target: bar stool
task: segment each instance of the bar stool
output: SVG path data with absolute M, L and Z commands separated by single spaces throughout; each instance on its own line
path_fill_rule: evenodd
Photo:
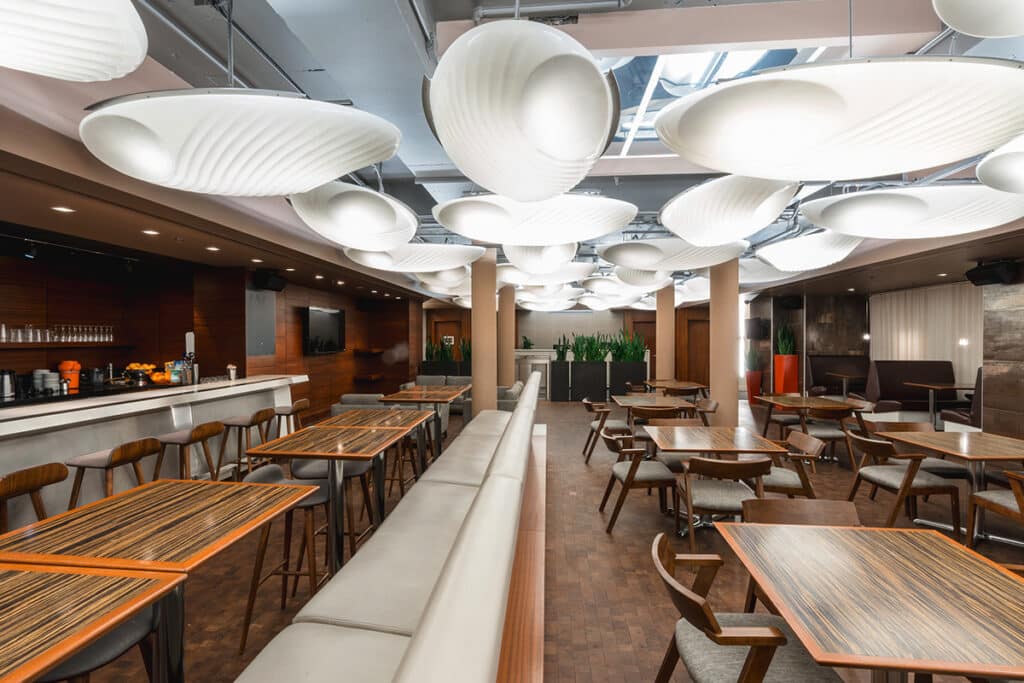
M 261 444 L 269 440 L 269 436 L 271 424 L 276 416 L 276 408 L 266 408 L 257 411 L 249 416 L 239 416 L 228 418 L 223 421 L 226 431 L 221 443 L 217 461 L 216 471 L 219 475 L 227 444 L 231 437 L 232 429 L 236 430 L 237 438 L 237 447 L 236 468 L 234 476 L 235 480 L 239 479 L 243 455 L 252 447 L 251 438 L 251 430 L 256 426 Z M 247 472 L 253 472 L 252 462 L 246 454 Z M 243 434 L 245 447 L 243 451 Z
M 309 409 L 310 404 L 308 399 L 300 399 L 287 406 L 278 406 L 274 409 L 278 419 L 278 429 L 277 434 L 278 438 L 284 436 L 284 425 L 288 424 L 288 432 L 292 433 L 302 428 L 302 421 L 301 414 Z
M 195 427 L 161 435 L 156 437 L 160 444 L 160 448 L 153 474 L 154 481 L 159 478 L 164 457 L 168 447 L 174 447 L 178 448 L 179 466 L 179 478 L 187 480 L 192 479 L 190 458 L 191 446 L 200 443 L 212 480 L 217 480 L 208 440 L 225 432 L 224 424 L 215 421 L 201 424 Z
M 311 596 L 318 588 L 313 538 L 315 530 L 314 509 L 318 506 L 326 506 L 328 499 L 327 480 L 313 480 L 302 482 L 286 478 L 280 466 L 271 464 L 256 469 L 245 476 L 242 482 L 269 484 L 301 484 L 318 485 L 318 490 L 285 512 L 283 552 L 282 561 L 275 565 L 267 575 L 262 574 L 272 522 L 268 522 L 262 527 L 251 580 L 239 651 L 239 656 L 244 653 L 257 591 L 260 585 L 275 576 L 281 576 L 281 609 L 285 609 L 287 601 L 287 584 L 289 576 L 295 576 L 297 585 L 299 576 L 303 574 L 300 563 L 295 570 L 289 570 L 293 514 L 296 509 L 303 512 L 303 545 L 300 551 L 300 562 L 304 552 L 308 559 L 308 567 L 305 573 L 309 578 Z
M 141 464 L 142 458 L 160 453 L 161 443 L 156 439 L 150 437 L 122 444 L 114 448 L 76 456 L 64 461 L 67 466 L 76 468 L 75 477 L 68 507 L 69 510 L 77 507 L 82 483 L 87 469 L 104 470 L 105 492 L 106 497 L 112 496 L 114 491 L 113 475 L 115 468 L 126 465 L 131 465 L 138 485 L 146 484 Z
M 155 632 L 157 625 L 157 610 L 150 606 L 48 672 L 37 680 L 43 683 L 68 680 L 80 681 L 88 679 L 88 674 L 113 661 L 135 646 L 139 647 L 148 674 L 152 677 L 153 646 L 150 635 Z M 42 522 L 47 516 L 40 492 L 44 487 L 65 481 L 70 471 L 61 463 L 48 463 L 13 472 L 0 476 L 0 533 L 8 532 L 8 500 L 25 495 L 30 497 L 37 519 Z
M 346 535 L 349 540 L 349 556 L 354 556 L 360 541 L 369 533 L 374 530 L 369 475 L 372 465 L 372 459 L 361 461 L 348 461 L 344 463 L 342 477 L 344 492 Z M 290 469 L 292 477 L 300 483 L 305 483 L 310 480 L 322 480 L 327 478 L 328 461 L 320 459 L 308 459 L 296 458 L 291 460 Z M 363 495 L 364 510 L 371 522 L 367 529 L 357 534 L 355 530 L 355 521 L 351 486 L 354 479 L 359 479 Z M 301 551 L 299 560 L 301 568 L 302 557 Z M 317 529 L 318 534 L 326 529 Z

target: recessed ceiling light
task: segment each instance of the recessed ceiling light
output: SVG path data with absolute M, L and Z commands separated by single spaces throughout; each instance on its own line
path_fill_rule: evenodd
M 293 268 L 289 267 L 290 268 L 285 268 L 286 272 L 293 272 L 297 269 Z
M 856 291 L 854 287 L 853 289 L 852 287 L 847 289 L 848 292 L 854 292 Z
M 73 213 L 76 211 L 71 208 L 63 206 L 54 206 L 50 208 L 55 212 L 64 213 Z
M 377 294 L 378 292 L 378 290 L 371 290 L 372 295 L 373 294 Z
M 394 298 L 397 300 L 401 300 L 401 297 L 397 296 Z
M 340 286 L 345 284 L 345 281 L 341 280 L 337 280 L 339 281 L 336 281 L 336 284 Z
M 940 277 L 947 277 L 948 275 L 948 273 L 938 273 L 937 276 Z
M 384 294 L 385 297 L 390 297 L 390 294 L 386 292 Z
M 257 263 L 255 264 L 263 263 L 263 260 L 258 258 L 254 258 L 250 259 L 252 263 Z
M 160 234 L 159 232 L 155 230 L 148 229 L 146 230 L 142 230 L 142 233 L 146 235 L 155 236 Z
M 314 279 L 320 280 L 324 279 L 324 276 L 320 274 L 316 274 L 314 277 L 316 278 Z
M 220 248 L 215 246 L 208 246 L 204 249 L 211 252 L 216 252 L 220 251 Z

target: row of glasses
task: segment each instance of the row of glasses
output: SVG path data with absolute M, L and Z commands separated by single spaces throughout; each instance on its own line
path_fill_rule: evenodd
M 78 324 L 68 324 L 56 325 L 46 328 L 30 325 L 8 327 L 5 323 L 0 323 L 0 344 L 13 343 L 112 343 L 114 339 L 114 329 L 112 325 Z

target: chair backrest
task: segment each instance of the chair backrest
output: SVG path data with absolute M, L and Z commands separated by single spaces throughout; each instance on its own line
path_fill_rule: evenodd
M 618 430 L 606 428 L 601 433 L 601 438 L 608 450 L 615 453 L 619 453 L 623 449 L 633 448 L 633 435 L 627 430 Z
M 714 479 L 733 480 L 758 479 L 771 473 L 772 460 L 766 457 L 749 460 L 732 461 L 711 459 L 700 457 L 693 457 L 688 460 L 688 473 Z
M 816 499 L 756 498 L 743 501 L 743 521 L 751 523 L 838 526 L 861 526 L 855 504 L 848 501 Z
M 304 398 L 293 402 L 291 409 L 292 415 L 295 422 L 295 428 L 300 430 L 303 426 L 301 414 L 308 411 L 310 407 L 310 403 L 308 399 Z
M 788 433 L 786 443 L 797 452 L 804 453 L 809 455 L 818 456 L 822 453 L 826 446 L 825 442 L 815 437 L 800 431 L 793 430 Z
M 652 559 L 656 569 L 674 605 L 685 620 L 700 631 L 710 634 L 717 634 L 721 632 L 721 628 L 706 598 L 679 583 L 675 577 L 676 557 L 665 534 L 660 532 L 655 538 L 652 545 Z
M 110 465 L 114 467 L 135 462 L 145 457 L 159 453 L 161 446 L 159 441 L 154 438 L 145 438 L 116 446 L 110 453 Z
M 190 434 L 190 443 L 196 443 L 205 441 L 224 432 L 225 428 L 222 422 L 213 421 L 201 424 L 193 428 Z
M 635 406 L 631 410 L 634 419 L 645 420 L 659 418 L 678 418 L 682 416 L 683 409 L 669 406 Z
M 935 432 L 934 425 L 927 422 L 872 422 L 866 425 L 869 432 Z
M 648 421 L 649 426 L 684 427 L 701 427 L 705 426 L 703 421 L 698 418 L 655 418 Z
M 666 387 L 663 391 L 666 396 L 689 397 L 698 394 L 700 390 L 696 388 Z
M 716 400 L 708 398 L 701 398 L 696 401 L 695 404 L 698 411 L 704 413 L 716 413 L 720 403 Z
M 245 483 L 253 483 L 274 484 L 279 483 L 285 480 L 284 474 L 282 468 L 275 464 L 266 464 L 250 472 L 241 480 Z
M 341 395 L 340 399 L 340 403 L 344 404 L 375 405 L 379 403 L 384 394 L 378 393 L 371 394 L 367 393 L 350 393 Z
M 895 454 L 895 447 L 891 442 L 884 440 L 865 437 L 851 431 L 846 431 L 851 447 L 864 453 L 871 460 L 878 463 L 883 463 Z
M 15 471 L 0 476 L 0 533 L 8 532 L 8 500 L 24 495 L 29 495 L 38 520 L 46 519 L 47 515 L 40 493 L 44 487 L 64 481 L 68 475 L 68 468 L 63 463 L 47 463 Z
M 811 418 L 820 420 L 837 421 L 849 416 L 854 412 L 852 408 L 846 411 L 836 410 L 810 409 L 807 412 L 807 416 Z
M 970 421 L 972 426 L 981 428 L 982 416 L 983 394 L 983 368 L 979 367 L 977 371 L 974 390 L 971 398 L 970 411 Z
M 627 393 L 635 393 L 639 394 L 643 393 L 647 393 L 646 387 L 642 386 L 637 386 L 632 383 L 627 381 L 625 384 L 625 388 Z
M 582 399 L 582 403 L 587 411 L 592 413 L 597 411 L 606 408 L 606 404 L 599 402 L 594 402 L 587 398 Z

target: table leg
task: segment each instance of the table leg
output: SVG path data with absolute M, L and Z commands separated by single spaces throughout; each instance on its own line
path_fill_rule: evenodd
M 343 557 L 344 539 L 342 534 L 344 527 L 344 491 L 341 485 L 343 473 L 338 470 L 344 466 L 343 461 L 328 460 L 328 487 L 327 520 L 328 524 L 327 537 L 327 552 L 329 574 L 333 576 L 343 566 Z
M 848 378 L 845 377 L 841 378 L 842 384 L 842 395 L 844 399 L 848 397 Z
M 420 477 L 425 471 L 428 464 L 426 442 L 426 423 L 421 423 L 416 430 L 416 436 L 417 454 L 419 461 L 419 465 Z
M 929 389 L 929 413 L 931 424 L 934 426 L 936 423 L 936 416 L 935 393 L 935 389 Z
M 441 455 L 441 448 L 442 432 L 441 421 L 437 404 L 433 404 L 434 414 L 434 450 L 433 457 L 435 460 Z
M 377 518 L 376 523 L 378 527 L 383 521 L 386 516 L 385 475 L 385 460 L 384 451 L 375 456 L 372 462 L 372 469 L 377 511 Z
M 185 619 L 184 610 L 184 583 L 180 583 L 159 602 L 159 622 L 156 639 L 155 676 L 160 683 L 185 683 L 184 644 Z
M 882 670 L 874 669 L 871 672 L 871 683 L 907 683 L 910 679 L 908 673 L 903 671 Z
M 762 434 L 763 437 L 767 438 L 770 422 L 774 406 L 772 403 L 766 403 L 767 407 L 767 412 L 765 418 L 765 422 Z

